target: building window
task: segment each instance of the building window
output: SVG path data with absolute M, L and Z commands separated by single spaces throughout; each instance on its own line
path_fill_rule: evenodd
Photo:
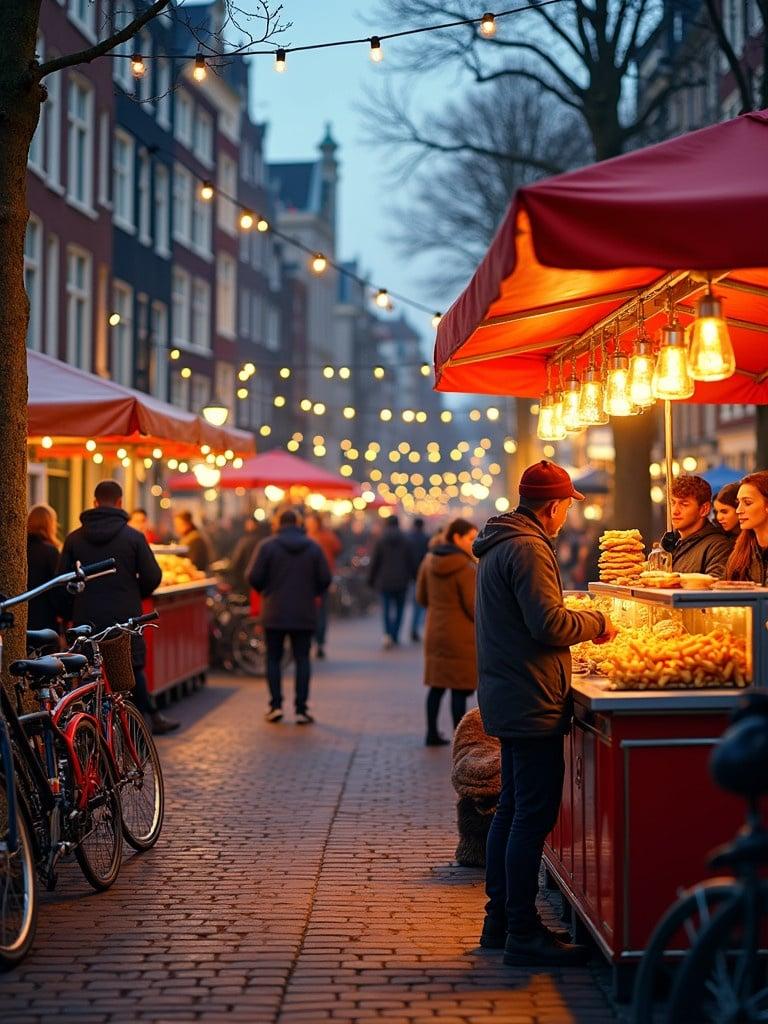
M 125 92 L 133 94 L 136 84 L 132 74 L 130 58 L 135 47 L 135 39 L 129 39 L 115 47 L 113 62 L 113 78 Z M 129 0 L 120 0 L 115 5 L 113 20 L 114 31 L 118 31 L 128 25 L 134 18 L 133 3 Z M 90 0 L 83 0 L 83 2 L 90 2 Z
M 146 69 L 144 74 L 138 82 L 138 87 L 139 98 L 145 110 L 151 113 L 152 107 L 151 100 L 153 96 L 153 73 L 155 69 L 155 61 L 151 59 L 146 61 Z M 152 56 L 152 39 L 147 31 L 141 33 L 140 40 L 139 51 L 144 58 Z
M 207 282 L 200 279 L 195 279 L 192 288 L 192 317 L 191 336 L 192 344 L 199 348 L 209 350 L 211 346 L 210 329 L 210 288 Z
M 68 10 L 70 18 L 77 26 L 91 41 L 95 41 L 95 23 L 96 5 L 90 0 L 69 0 Z
M 231 409 L 234 398 L 234 368 L 231 364 L 217 361 L 215 369 L 214 396 L 223 403 Z
M 60 186 L 61 176 L 61 73 L 57 72 L 46 77 L 46 84 L 48 92 L 48 98 L 43 106 L 41 115 L 45 118 L 46 168 L 49 185 Z
M 175 345 L 186 346 L 190 345 L 190 294 L 191 286 L 189 274 L 179 268 L 174 268 L 172 275 L 172 322 L 173 340 Z
M 133 382 L 133 351 L 134 347 L 133 292 L 128 285 L 116 281 L 113 285 L 113 312 L 119 314 L 120 320 L 116 326 L 110 328 L 110 374 L 113 381 L 122 385 L 131 386 Z
M 92 273 L 92 262 L 90 254 L 71 246 L 67 255 L 67 362 L 71 365 L 90 371 L 92 333 L 91 300 L 93 290 Z
M 192 231 L 192 244 L 195 250 L 202 256 L 210 256 L 212 240 L 212 207 L 211 203 L 200 198 L 199 194 L 195 193 L 193 208 Z
M 252 341 L 260 343 L 262 338 L 261 323 L 262 309 L 259 295 L 254 291 L 251 296 L 250 333 L 250 337 Z
M 269 253 L 270 261 L 269 270 L 270 286 L 273 291 L 279 290 L 280 286 L 280 282 L 281 270 L 279 252 L 276 246 L 271 245 Z
M 60 251 L 59 240 L 57 236 L 49 234 L 46 247 L 45 288 L 45 330 L 44 349 L 47 354 L 55 357 L 59 357 L 59 311 L 60 307 L 59 284 L 59 269 Z
M 29 148 L 28 158 L 29 166 L 43 176 L 45 172 L 45 128 L 46 124 L 45 109 L 44 104 L 40 110 L 38 123 Z M 44 59 L 44 46 L 42 38 L 38 36 L 36 50 L 37 60 L 42 63 Z
M 221 253 L 217 259 L 217 286 L 216 303 L 217 329 L 219 333 L 232 338 L 236 335 L 236 261 L 229 254 Z
M 165 165 L 156 162 L 154 177 L 154 221 L 155 247 L 158 254 L 166 257 L 170 256 L 169 243 L 169 172 Z
M 236 206 L 232 199 L 237 197 L 237 163 L 227 155 L 222 154 L 219 159 L 218 176 L 218 188 L 220 194 L 217 201 L 218 205 L 218 226 L 233 236 L 237 235 L 236 218 Z
M 265 343 L 268 348 L 276 352 L 280 347 L 279 324 L 279 316 L 276 309 L 271 307 L 267 309 L 265 336 Z
M 41 351 L 41 336 L 42 326 L 41 321 L 42 299 L 42 251 L 43 231 L 41 222 L 31 215 L 27 224 L 24 243 L 24 283 L 29 302 L 29 319 L 27 337 L 27 346 L 36 351 Z
M 70 200 L 90 210 L 93 204 L 93 94 L 89 86 L 81 78 L 73 77 L 69 81 L 68 98 L 68 196 Z
M 156 60 L 155 81 L 156 109 L 156 116 L 158 124 L 167 130 L 170 126 L 171 83 L 169 62 L 163 58 Z
M 250 338 L 250 307 L 251 297 L 250 290 L 243 287 L 240 291 L 240 304 L 239 333 L 242 338 Z
M 102 112 L 99 117 L 99 167 L 98 200 L 102 206 L 109 206 L 110 152 L 110 118 L 108 112 Z
M 263 163 L 261 151 L 255 148 L 253 156 L 253 183 L 257 185 L 262 184 L 263 178 Z
M 240 175 L 244 182 L 251 182 L 251 147 L 246 143 L 242 143 L 240 150 Z
M 139 154 L 138 169 L 138 219 L 139 239 L 141 243 L 148 246 L 152 244 L 151 227 L 151 160 L 147 151 L 142 149 Z
M 213 159 L 213 119 L 206 111 L 198 110 L 194 123 L 194 151 L 199 160 L 207 165 L 212 165 Z
M 174 238 L 183 244 L 190 245 L 192 237 L 192 195 L 193 187 L 191 174 L 177 162 L 174 169 L 174 194 L 173 227 Z
M 192 146 L 193 130 L 193 103 L 186 91 L 180 90 L 175 95 L 175 122 L 174 133 L 176 140 L 188 147 Z
M 182 378 L 177 372 L 173 372 L 171 377 L 170 388 L 170 400 L 172 404 L 180 408 L 189 409 L 190 399 L 190 383 L 189 379 Z
M 113 154 L 113 185 L 114 217 L 115 223 L 125 230 L 132 232 L 134 228 L 134 141 L 133 137 L 119 130 L 115 132 Z
M 208 403 L 210 396 L 210 382 L 208 378 L 201 375 L 195 374 L 191 380 L 191 407 L 193 412 L 198 412 Z
M 167 392 L 168 375 L 167 371 L 168 363 L 167 357 L 168 341 L 168 311 L 166 305 L 161 302 L 153 302 L 151 307 L 149 385 L 150 392 L 158 398 L 165 400 Z

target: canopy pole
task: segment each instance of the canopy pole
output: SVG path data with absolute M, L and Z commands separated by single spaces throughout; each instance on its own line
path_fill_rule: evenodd
M 666 527 L 668 533 L 672 531 L 671 507 L 673 476 L 673 426 L 672 403 L 668 398 L 664 403 L 664 434 L 666 477 Z

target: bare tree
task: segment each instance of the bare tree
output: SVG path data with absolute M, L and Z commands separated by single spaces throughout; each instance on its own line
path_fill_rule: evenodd
M 0 434 L 3 444 L 4 479 L 0 494 L 0 536 L 4 548 L 0 571 L 0 592 L 18 593 L 26 587 L 26 499 L 27 389 L 26 344 L 29 309 L 23 278 L 25 232 L 29 213 L 26 194 L 28 152 L 47 95 L 44 80 L 48 74 L 106 57 L 158 17 L 174 18 L 190 29 L 190 52 L 203 48 L 212 71 L 232 53 L 237 53 L 258 42 L 264 42 L 287 26 L 279 24 L 280 11 L 259 0 L 250 15 L 232 0 L 220 0 L 218 30 L 207 29 L 207 38 L 196 27 L 191 8 L 186 12 L 182 0 L 146 0 L 136 5 L 136 13 L 121 27 L 102 25 L 102 39 L 91 46 L 40 64 L 35 56 L 42 0 L 0 0 L 0 179 L 0 251 L 4 252 L 0 277 L 0 334 L 3 339 L 3 369 L 0 375 Z M 5 663 L 24 654 L 25 613 L 20 610 L 15 627 L 6 640 L 8 656 Z M 241 45 L 227 47 L 227 32 L 238 31 Z

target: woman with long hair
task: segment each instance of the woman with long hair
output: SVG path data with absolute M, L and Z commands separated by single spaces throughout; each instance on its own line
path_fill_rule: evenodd
M 419 569 L 416 586 L 416 599 L 426 610 L 424 684 L 429 687 L 426 704 L 427 720 L 426 746 L 441 746 L 451 742 L 438 731 L 438 715 L 445 689 L 451 690 L 451 708 L 454 730 L 466 711 L 467 699 L 476 688 L 476 660 L 474 630 L 474 607 L 476 568 L 471 548 L 478 529 L 466 519 L 456 519 L 446 528 L 444 541 L 429 550 Z
M 744 477 L 739 484 L 737 511 L 740 527 L 740 533 L 727 564 L 725 578 L 729 580 L 751 581 L 761 585 L 768 584 L 768 471 L 760 471 Z
M 714 499 L 713 508 L 715 521 L 727 535 L 737 539 L 741 531 L 738 517 L 738 497 L 739 483 L 733 483 L 723 486 Z
M 27 536 L 28 588 L 31 589 L 51 579 L 57 575 L 60 547 L 57 534 L 57 516 L 55 510 L 48 505 L 42 504 L 33 507 L 28 514 Z M 28 629 L 58 629 L 56 605 L 52 594 L 48 593 L 30 601 L 28 607 Z

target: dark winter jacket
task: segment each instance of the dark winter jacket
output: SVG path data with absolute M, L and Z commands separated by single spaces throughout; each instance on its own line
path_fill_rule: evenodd
M 419 568 L 416 585 L 416 599 L 427 611 L 424 651 L 425 656 L 424 683 L 429 686 L 470 691 L 476 690 L 477 674 L 474 621 L 476 566 L 471 556 L 452 543 L 436 546 L 426 557 Z
M 407 533 L 407 539 L 411 547 L 414 564 L 417 571 L 428 551 L 429 545 L 429 538 L 424 530 L 414 528 Z
M 211 543 L 207 535 L 203 532 L 194 527 L 181 538 L 181 543 L 188 548 L 188 557 L 197 570 L 207 572 L 210 564 L 213 559 L 213 551 Z
M 382 592 L 396 592 L 406 590 L 416 575 L 418 565 L 411 545 L 407 537 L 399 528 L 385 526 L 384 531 L 374 548 L 369 568 L 368 580 L 369 586 Z
M 535 515 L 522 507 L 513 512 L 490 520 L 478 536 L 472 548 L 479 560 L 476 608 L 476 628 L 478 659 L 478 702 L 486 732 L 501 738 L 533 738 L 566 733 L 569 729 L 572 711 L 570 646 L 600 636 L 605 630 L 605 618 L 598 612 L 569 610 L 564 607 L 561 580 L 553 546 Z
M 60 572 L 71 571 L 77 561 L 88 564 L 112 557 L 116 559 L 116 573 L 88 582 L 82 594 L 68 598 L 66 616 L 77 624 L 90 623 L 98 630 L 141 614 L 143 599 L 151 595 L 161 582 L 162 572 L 143 534 L 128 525 L 128 513 L 120 508 L 102 506 L 84 511 L 80 517 L 82 526 L 66 537 L 60 560 Z M 144 643 L 138 638 L 133 639 L 133 656 L 135 665 L 144 665 Z
M 718 578 L 724 577 L 726 564 L 735 542 L 734 538 L 727 534 L 718 526 L 705 522 L 701 529 L 692 535 L 678 542 L 672 553 L 672 567 L 675 572 L 686 573 L 708 573 Z
M 53 544 L 36 534 L 29 534 L 27 541 L 27 561 L 28 565 L 27 588 L 32 589 L 54 578 L 58 573 L 59 550 Z M 50 629 L 57 629 L 57 621 L 58 608 L 56 592 L 49 592 L 29 601 L 27 628 L 31 630 Z
M 314 630 L 317 620 L 317 599 L 331 584 L 331 575 L 327 560 L 318 544 L 313 541 L 297 526 L 282 527 L 275 536 L 263 541 L 257 550 L 249 574 L 250 585 L 263 596 L 262 619 L 264 628 L 284 630 Z

